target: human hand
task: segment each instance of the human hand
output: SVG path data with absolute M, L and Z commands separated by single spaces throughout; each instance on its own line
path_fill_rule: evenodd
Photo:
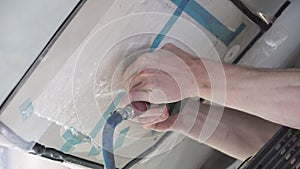
M 129 98 L 125 99 L 127 102 L 134 101 L 145 101 L 162 105 L 152 108 L 138 117 L 138 120 L 144 128 L 160 131 L 165 131 L 169 130 L 176 131 L 186 134 L 188 134 L 197 118 L 199 105 L 199 101 L 189 100 L 186 104 L 181 113 L 170 117 L 167 106 L 161 104 L 175 102 L 190 97 L 195 97 L 199 96 L 199 86 L 201 87 L 203 79 L 208 77 L 206 71 L 200 59 L 191 58 L 191 55 L 185 52 L 173 45 L 167 44 L 160 50 L 156 52 L 143 54 L 134 61 L 126 70 L 123 76 L 129 91 Z
M 201 84 L 201 80 L 206 74 L 205 69 L 200 60 L 192 58 L 191 55 L 185 52 L 173 45 L 167 44 L 161 49 L 152 53 L 147 53 L 140 56 L 129 66 L 127 68 L 123 75 L 127 88 L 128 86 L 131 101 L 147 101 L 151 103 L 164 103 L 175 102 L 190 97 L 195 97 L 199 96 L 199 84 Z
M 159 132 L 168 131 L 176 131 L 181 133 L 187 135 L 191 134 L 192 130 L 196 126 L 200 126 L 196 124 L 199 123 L 199 118 L 197 118 L 198 116 L 200 102 L 198 101 L 200 100 L 188 99 L 184 105 L 181 105 L 182 107 L 179 113 L 175 115 L 169 116 L 169 110 L 167 106 L 166 105 L 162 105 L 154 107 L 149 110 L 138 117 L 137 118 L 139 122 L 144 128 L 152 130 L 161 131 Z M 197 128 L 197 132 L 198 131 L 202 130 L 199 128 Z

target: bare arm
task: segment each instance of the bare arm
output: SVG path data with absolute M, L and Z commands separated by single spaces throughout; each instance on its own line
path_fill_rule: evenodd
M 252 116 L 236 110 L 228 108 L 226 108 L 223 115 L 221 120 L 217 128 L 214 132 L 205 143 L 206 144 L 218 150 L 238 159 L 243 160 L 253 155 L 273 136 L 280 126 L 276 124 L 269 122 L 254 116 Z M 199 137 L 199 127 L 197 132 L 196 128 L 187 135 L 195 139 Z M 208 111 L 209 107 L 208 105 L 204 105 L 200 107 L 200 114 L 204 114 Z M 206 120 L 198 116 L 197 121 L 200 125 Z
M 279 129 L 280 125 L 266 121 L 260 118 L 229 108 L 222 109 L 219 107 L 214 107 L 214 111 L 210 111 L 210 105 L 204 104 L 199 104 L 199 102 L 189 102 L 190 104 L 184 107 L 183 111 L 179 115 L 173 116 L 168 116 L 167 110 L 162 107 L 150 110 L 139 119 L 145 128 L 160 131 L 177 131 L 191 138 L 207 145 L 238 159 L 244 160 L 249 157 L 255 154 L 275 133 Z M 207 137 L 203 137 L 203 133 L 209 133 Z M 215 114 L 212 116 L 208 116 L 209 113 Z M 205 122 L 208 122 L 206 127 L 204 127 Z M 221 112 L 221 117 L 217 115 Z
M 300 129 L 300 71 L 295 69 L 280 70 L 264 69 L 258 69 L 248 68 L 230 65 L 223 65 L 227 81 L 226 90 L 226 106 L 254 115 L 273 122 L 291 127 Z M 210 95 L 211 89 L 208 87 L 211 80 L 207 78 L 202 80 L 202 82 L 207 84 L 206 87 L 201 89 L 203 91 L 201 96 L 212 101 L 218 102 L 218 100 L 211 100 Z M 220 90 L 213 89 L 215 93 L 222 92 L 220 88 Z M 210 61 L 212 65 L 217 64 Z
M 189 54 L 172 45 L 166 45 L 163 49 L 155 53 L 145 54 L 136 59 L 126 70 L 123 76 L 129 90 L 131 100 L 141 100 L 153 103 L 167 103 L 181 100 L 188 97 L 200 97 L 229 107 L 233 109 L 225 109 L 222 119 L 214 133 L 205 143 L 237 158 L 243 159 L 255 153 L 275 132 L 279 127 L 276 123 L 300 129 L 300 70 L 286 70 L 256 69 L 224 64 L 202 59 L 192 59 Z M 172 125 L 177 117 L 169 117 L 166 108 L 155 109 L 151 110 L 140 119 L 146 128 L 162 131 L 169 130 L 179 131 L 197 140 L 203 124 L 207 107 L 202 105 L 195 121 L 192 126 L 192 130 L 185 130 L 185 125 Z M 188 113 L 181 116 L 182 122 L 195 118 Z M 212 92 L 217 96 L 221 96 L 226 91 L 225 102 L 218 97 L 214 98 L 211 96 Z M 225 79 L 220 76 L 225 76 L 226 86 L 222 83 Z M 217 84 L 215 88 L 212 88 L 212 83 Z M 219 74 L 220 70 L 225 74 Z M 191 109 L 190 112 L 194 111 L 197 109 Z
M 187 53 L 173 45 L 166 45 L 163 49 L 155 53 L 150 53 L 139 57 L 133 64 L 129 66 L 124 74 L 126 81 L 129 85 L 131 95 L 133 100 L 146 100 L 152 103 L 164 103 L 177 101 L 189 97 L 201 97 L 216 103 L 254 115 L 270 121 L 276 123 L 295 128 L 300 129 L 300 70 L 292 69 L 285 70 L 267 69 L 257 69 L 225 64 L 204 59 L 194 59 Z M 225 98 L 220 97 L 224 95 Z

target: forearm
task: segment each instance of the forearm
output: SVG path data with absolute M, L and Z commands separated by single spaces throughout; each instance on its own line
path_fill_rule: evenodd
M 220 95 L 224 93 L 224 88 L 226 91 L 225 106 L 240 110 L 276 123 L 300 129 L 300 124 L 299 120 L 300 114 L 300 70 L 283 70 L 261 69 L 255 69 L 229 65 L 223 65 L 226 82 L 226 88 L 216 87 L 218 88 L 212 88 L 210 84 L 217 80 L 213 78 L 220 78 L 219 75 L 214 75 L 209 78 L 202 79 L 202 83 L 207 84 L 205 88 L 201 89 L 204 97 L 205 98 L 214 102 L 222 103 L 222 100 L 214 99 L 212 98 L 211 93 L 212 91 L 216 95 Z M 220 64 L 213 62 L 209 62 L 210 66 Z
M 250 115 L 238 111 L 233 109 L 225 108 L 223 115 L 220 122 L 219 121 L 218 126 L 211 136 L 206 140 L 202 140 L 200 136 L 200 132 L 207 132 L 202 130 L 201 129 L 206 119 L 208 110 L 209 110 L 209 105 L 201 105 L 197 119 L 194 126 L 189 133 L 188 136 L 194 139 L 204 143 L 216 149 L 234 157 L 243 160 L 250 156 L 254 154 L 273 136 L 280 126 L 278 125 Z

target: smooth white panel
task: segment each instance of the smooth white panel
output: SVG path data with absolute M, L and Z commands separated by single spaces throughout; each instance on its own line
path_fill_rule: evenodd
M 35 59 L 64 20 L 74 7 L 79 0 L 28 0 L 24 1 L 12 0 L 1 0 L 0 5 L 0 103 L 2 103 L 9 93 L 17 83 Z

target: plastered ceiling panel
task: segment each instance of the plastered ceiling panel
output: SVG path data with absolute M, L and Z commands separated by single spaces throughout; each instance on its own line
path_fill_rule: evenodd
M 158 49 L 166 43 L 172 43 L 194 55 L 223 61 L 232 62 L 236 57 L 260 31 L 259 27 L 251 21 L 229 1 L 218 0 L 214 1 L 198 0 L 135 0 L 129 1 L 121 0 L 113 1 L 88 1 L 69 25 L 46 56 L 1 115 L 0 119 L 26 140 L 33 140 L 70 154 L 94 161 L 102 163 L 101 146 L 101 138 L 103 126 L 110 112 L 119 106 L 120 101 L 126 92 L 121 76 L 131 59 L 138 56 L 137 52 L 149 52 Z M 114 144 L 117 156 L 117 166 L 122 167 L 129 161 L 156 143 L 166 133 L 160 133 L 143 129 L 136 121 L 126 121 L 117 128 Z M 165 141 L 150 157 L 163 155 L 176 147 L 185 138 L 177 133 L 173 133 Z M 223 58 L 234 46 L 235 54 L 230 58 Z M 192 166 L 198 161 L 188 163 Z

